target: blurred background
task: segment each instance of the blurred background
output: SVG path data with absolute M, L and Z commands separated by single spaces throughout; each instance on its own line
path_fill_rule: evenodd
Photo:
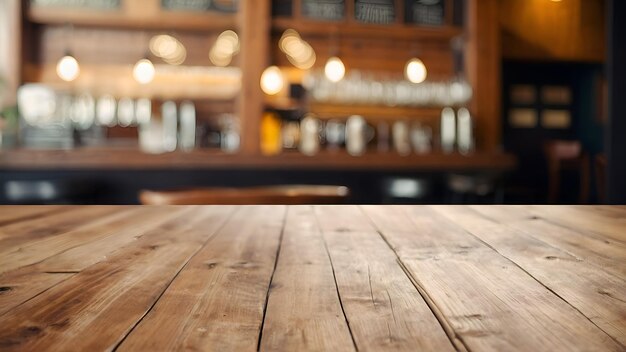
M 308 196 L 292 202 L 399 203 L 572 203 L 591 204 L 625 203 L 626 127 L 626 93 L 623 0 L 22 0 L 0 0 L 0 204 L 134 204 L 231 202 L 233 194 L 241 202 L 284 202 L 289 196 Z

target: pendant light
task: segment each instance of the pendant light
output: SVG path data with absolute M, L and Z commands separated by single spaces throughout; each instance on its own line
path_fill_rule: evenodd
M 66 33 L 67 49 L 64 56 L 59 60 L 56 66 L 56 71 L 58 76 L 64 81 L 69 82 L 75 80 L 78 76 L 80 72 L 80 67 L 77 60 L 72 54 L 69 48 L 71 45 L 70 40 L 73 35 L 73 28 L 70 24 L 66 28 Z
M 275 95 L 279 93 L 283 89 L 284 85 L 284 79 L 281 70 L 276 66 L 270 66 L 264 70 L 261 76 L 260 84 L 263 91 L 265 93 L 268 95 Z
M 75 80 L 78 76 L 80 72 L 80 67 L 77 60 L 73 57 L 70 51 L 67 51 L 65 55 L 58 62 L 56 68 L 57 75 L 64 81 L 69 82 Z
M 345 75 L 345 66 L 340 58 L 336 56 L 331 56 L 328 60 L 325 65 L 324 71 L 327 78 L 331 81 L 336 83 L 343 79 Z
M 154 78 L 155 74 L 155 68 L 152 62 L 146 57 L 144 57 L 138 61 L 134 66 L 133 71 L 133 76 L 136 81 L 141 84 L 147 84 L 151 82 Z
M 338 56 L 338 44 L 337 39 L 335 34 L 333 34 L 330 41 L 331 53 L 330 57 L 327 61 L 324 68 L 324 72 L 327 79 L 331 81 L 336 83 L 340 81 L 344 78 L 346 70 L 343 62 Z
M 411 49 L 412 54 L 412 58 L 408 60 L 405 66 L 405 78 L 409 81 L 416 84 L 421 83 L 425 81 L 427 77 L 427 69 L 422 60 L 417 57 L 417 48 L 414 42 Z
M 413 83 L 421 83 L 425 81 L 427 77 L 427 70 L 423 62 L 417 57 L 412 57 L 407 63 L 405 67 L 405 75 L 406 79 Z

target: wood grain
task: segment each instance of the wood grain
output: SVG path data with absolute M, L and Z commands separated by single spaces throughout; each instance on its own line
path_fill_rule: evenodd
M 33 220 L 38 217 L 46 215 L 44 214 L 71 209 L 67 207 L 55 206 L 14 206 L 4 211 L 0 211 L 0 226 L 5 226 L 12 223 L 28 220 Z
M 138 208 L 122 211 L 123 207 L 103 206 L 96 206 L 92 207 L 86 207 L 74 213 L 61 214 L 70 216 L 69 221 L 61 224 L 58 228 L 53 227 L 55 223 L 59 224 L 55 217 L 49 223 L 41 222 L 38 223 L 45 226 L 33 232 L 29 236 L 11 237 L 1 242 L 6 249 L 0 252 L 0 273 L 31 264 L 39 262 L 49 257 L 75 247 L 81 244 L 109 236 L 116 231 L 127 227 L 135 221 L 131 213 L 138 213 L 142 210 Z M 92 214 L 84 212 L 90 210 Z M 110 214 L 113 210 L 117 213 Z
M 613 340 L 584 316 L 529 275 L 513 262 L 505 258 L 476 238 L 466 233 L 464 229 L 453 224 L 426 207 L 365 207 L 366 211 L 395 250 L 417 284 L 427 292 L 432 302 L 464 345 L 471 350 L 599 350 L 616 351 L 623 350 L 623 346 Z M 379 220 L 384 216 L 376 213 L 404 212 L 405 216 L 401 217 L 402 225 L 395 223 L 392 228 L 403 227 L 403 232 L 386 230 L 388 222 Z
M 338 228 L 342 231 L 324 230 L 324 238 L 327 244 L 343 305 L 358 349 L 364 351 L 455 351 L 441 326 L 417 290 L 398 264 L 396 255 L 388 246 L 357 207 L 316 207 L 319 221 L 325 229 Z M 350 220 L 351 224 L 346 224 L 346 220 Z
M 210 351 L 234 350 L 241 351 L 256 351 L 263 318 L 266 299 L 279 245 L 285 211 L 284 206 L 242 206 L 189 263 L 173 282 L 152 310 L 120 347 L 119 351 L 138 350 L 164 350 L 183 349 Z
M 597 326 L 620 343 L 624 349 L 626 345 L 626 331 L 622 329 L 626 324 L 626 292 L 621 291 L 626 285 L 623 275 L 616 276 L 595 265 L 575 256 L 560 248 L 552 246 L 529 235 L 480 216 L 474 211 L 466 207 L 446 206 L 448 207 L 434 207 L 435 211 L 459 225 L 517 265 L 582 313 Z
M 460 206 L 278 206 L 81 207 L 0 207 L 5 224 L 0 226 L 0 351 L 92 350 L 339 351 L 427 350 L 446 351 L 624 351 L 626 347 L 626 249 L 619 226 L 626 216 L 626 207 Z
M 95 231 L 110 232 L 110 236 L 96 236 L 84 243 L 76 242 L 77 246 L 60 252 L 37 263 L 6 272 L 0 275 L 0 287 L 4 288 L 3 294 L 0 295 L 0 316 L 11 309 L 90 266 L 106 259 L 108 255 L 129 246 L 146 234 L 151 234 L 150 230 L 177 217 L 179 222 L 181 217 L 194 214 L 192 208 L 181 208 L 177 209 L 165 208 L 147 207 L 138 212 L 131 212 L 126 215 L 128 221 L 132 221 L 132 226 L 124 226 L 120 228 L 114 225 L 109 229 L 110 222 L 104 223 L 102 227 L 91 229 Z M 172 222 L 167 226 L 176 226 L 178 222 Z
M 156 229 L 150 235 L 144 236 L 132 246 L 125 249 L 28 301 L 0 318 L 0 348 L 4 350 L 108 350 L 116 346 L 153 305 L 188 260 L 207 241 L 231 209 L 221 207 L 196 209 L 195 213 L 184 218 L 184 222 L 177 222 L 173 227 L 166 224 Z
M 293 206 L 288 210 L 280 252 L 270 290 L 261 344 L 261 351 L 354 351 L 355 347 L 344 315 L 335 283 L 332 266 L 313 209 L 309 206 Z

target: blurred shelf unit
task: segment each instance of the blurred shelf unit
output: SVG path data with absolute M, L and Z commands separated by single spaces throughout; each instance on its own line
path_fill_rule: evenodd
M 184 7 L 180 9 L 168 9 L 163 7 L 164 3 L 176 3 L 176 1 L 146 0 L 138 1 L 129 0 L 107 1 L 94 1 L 95 5 L 102 2 L 103 6 L 87 6 L 89 2 L 54 0 L 36 0 L 31 2 L 27 12 L 28 20 L 35 23 L 53 25 L 71 24 L 79 26 L 138 29 L 186 30 L 207 31 L 217 31 L 237 28 L 237 22 L 236 14 L 232 11 L 222 11 L 198 8 L 194 9 L 183 5 L 195 3 L 191 1 L 178 1 Z M 203 1 L 197 1 L 196 3 L 203 3 Z M 211 1 L 205 1 L 208 5 Z
M 30 0 L 21 2 L 21 20 L 22 68 L 19 79 L 21 83 L 40 82 L 61 89 L 113 95 L 117 97 L 192 100 L 199 105 L 216 105 L 220 111 L 226 107 L 239 117 L 241 146 L 239 153 L 222 155 L 202 150 L 165 156 L 158 156 L 135 153 L 136 160 L 167 160 L 161 166 L 194 163 L 201 159 L 251 160 L 257 157 L 270 163 L 303 163 L 307 165 L 339 167 L 354 158 L 348 155 L 330 157 L 324 153 L 312 158 L 292 151 L 284 151 L 285 156 L 262 157 L 260 138 L 263 115 L 267 109 L 280 108 L 260 88 L 261 75 L 268 66 L 277 65 L 284 71 L 298 71 L 289 81 L 300 85 L 307 71 L 295 68 L 279 48 L 278 41 L 285 30 L 294 28 L 315 50 L 317 59 L 311 70 L 321 70 L 329 56 L 338 55 L 344 61 L 347 71 L 380 72 L 385 77 L 402 80 L 405 64 L 413 57 L 419 57 L 428 69 L 428 80 L 449 82 L 457 76 L 460 65 L 455 61 L 451 42 L 458 37 L 464 38 L 462 70 L 475 93 L 468 107 L 476 117 L 476 127 L 482 131 L 478 136 L 495 135 L 488 144 L 477 141 L 478 150 L 497 151 L 498 141 L 498 113 L 497 108 L 486 109 L 499 99 L 497 65 L 493 65 L 496 52 L 488 23 L 497 26 L 497 0 L 472 1 L 458 0 L 423 1 L 411 0 L 323 0 L 316 3 L 342 5 L 342 14 L 333 20 L 311 15 L 310 6 L 317 1 L 302 0 Z M 372 122 L 410 119 L 436 125 L 442 106 L 400 106 L 321 103 L 301 98 L 288 107 L 318 114 L 321 119 L 344 118 L 357 114 Z M 167 65 L 154 55 L 149 55 L 156 68 L 155 80 L 147 85 L 140 85 L 132 79 L 132 66 L 147 53 L 150 38 L 159 34 L 171 34 L 188 48 L 186 60 L 182 66 Z M 355 163 L 402 167 L 405 163 L 441 160 L 463 160 L 459 165 L 470 165 L 476 158 L 461 156 L 424 155 L 405 157 L 378 154 L 368 151 L 366 155 L 355 159 Z M 209 51 L 219 33 L 227 29 L 235 30 L 239 36 L 240 50 L 228 67 L 218 69 L 209 60 Z M 81 75 L 73 82 L 61 82 L 55 74 L 55 65 L 68 49 L 80 61 Z M 426 17 L 414 21 L 413 6 L 438 6 Z M 43 152 L 42 159 L 28 159 L 28 154 L 10 154 L 35 163 L 44 162 Z M 104 148 L 99 155 L 111 154 L 119 159 L 121 154 Z M 77 163 L 90 163 L 89 157 L 73 159 Z M 394 5 L 393 18 L 383 7 Z M 9 162 L 6 153 L 0 164 Z M 68 152 L 59 155 L 87 155 Z

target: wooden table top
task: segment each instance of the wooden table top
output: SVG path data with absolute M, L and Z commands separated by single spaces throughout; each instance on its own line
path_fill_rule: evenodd
M 300 351 L 309 350 L 502 351 L 626 351 L 626 207 L 584 206 L 190 206 L 168 207 L 113 206 L 22 207 L 0 207 L 0 350 L 44 351 L 105 350 Z

